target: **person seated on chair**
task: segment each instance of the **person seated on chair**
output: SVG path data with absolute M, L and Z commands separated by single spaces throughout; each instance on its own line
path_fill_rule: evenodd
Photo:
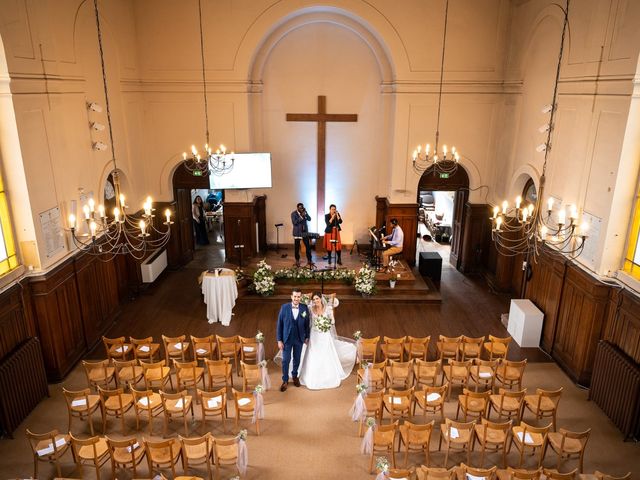
M 383 237 L 382 239 L 383 245 L 388 245 L 391 247 L 382 252 L 383 271 L 387 269 L 389 265 L 389 261 L 390 257 L 403 251 L 404 232 L 398 224 L 398 220 L 396 218 L 392 218 L 390 222 L 393 227 L 391 234 Z

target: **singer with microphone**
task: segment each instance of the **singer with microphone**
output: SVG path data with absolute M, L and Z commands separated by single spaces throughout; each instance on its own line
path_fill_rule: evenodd
M 311 218 L 304 207 L 303 203 L 298 203 L 295 211 L 291 212 L 291 220 L 293 225 L 294 253 L 296 262 L 295 264 L 298 268 L 300 265 L 300 240 L 304 243 L 306 250 L 307 266 L 311 268 L 313 265 L 308 233 L 308 229 L 307 222 L 311 220 Z
M 342 248 L 340 235 L 342 219 L 340 213 L 338 212 L 335 204 L 331 204 L 330 207 L 329 213 L 325 214 L 325 221 L 326 227 L 324 231 L 325 234 L 324 239 L 324 246 L 328 253 L 328 263 L 331 264 L 332 252 L 335 252 L 338 265 L 342 265 L 341 258 L 341 248 Z

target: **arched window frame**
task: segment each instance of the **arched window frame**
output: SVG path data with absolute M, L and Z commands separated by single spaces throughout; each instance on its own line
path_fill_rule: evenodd
M 624 260 L 623 271 L 635 279 L 640 281 L 640 178 L 636 187 L 636 192 L 632 216 L 627 243 L 626 253 Z

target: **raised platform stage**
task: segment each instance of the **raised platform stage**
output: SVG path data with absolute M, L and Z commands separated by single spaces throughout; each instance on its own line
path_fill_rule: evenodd
M 354 285 L 349 285 L 338 281 L 324 282 L 324 293 L 336 293 L 341 302 L 371 302 L 420 303 L 439 304 L 442 300 L 439 291 L 430 279 L 420 276 L 416 268 L 409 267 L 405 261 L 401 260 L 394 268 L 394 272 L 376 274 L 377 286 L 377 293 L 369 297 L 364 297 L 356 291 Z M 284 303 L 290 298 L 291 290 L 295 287 L 300 287 L 302 291 L 306 293 L 321 290 L 322 286 L 320 282 L 316 281 L 303 283 L 277 279 L 275 294 L 268 297 L 263 297 L 247 290 L 251 280 L 246 280 L 240 283 L 238 302 L 267 302 Z M 295 261 L 292 248 L 281 248 L 279 252 L 269 250 L 266 255 L 253 258 L 243 266 L 243 271 L 250 275 L 256 270 L 258 262 L 264 258 L 269 265 L 275 270 L 294 267 Z M 342 252 L 342 264 L 339 268 L 358 271 L 367 260 L 366 255 L 355 253 L 351 255 L 348 249 Z M 313 252 L 313 257 L 317 269 L 333 268 L 327 262 Z M 389 282 L 390 278 L 396 278 L 395 288 L 391 288 Z M 234 264 L 225 261 L 225 267 L 236 268 Z M 302 265 L 307 264 L 303 255 Z

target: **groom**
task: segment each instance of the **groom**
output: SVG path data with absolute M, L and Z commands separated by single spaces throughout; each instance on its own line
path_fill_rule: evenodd
M 282 378 L 283 382 L 280 388 L 282 392 L 286 391 L 289 379 L 289 366 L 291 359 L 291 355 L 293 350 L 293 366 L 292 373 L 294 385 L 299 388 L 300 384 L 298 376 L 298 371 L 303 343 L 308 343 L 310 332 L 310 313 L 306 305 L 300 303 L 302 296 L 301 290 L 294 289 L 291 296 L 291 303 L 282 305 L 278 316 L 277 327 L 277 337 L 278 347 L 282 352 Z

